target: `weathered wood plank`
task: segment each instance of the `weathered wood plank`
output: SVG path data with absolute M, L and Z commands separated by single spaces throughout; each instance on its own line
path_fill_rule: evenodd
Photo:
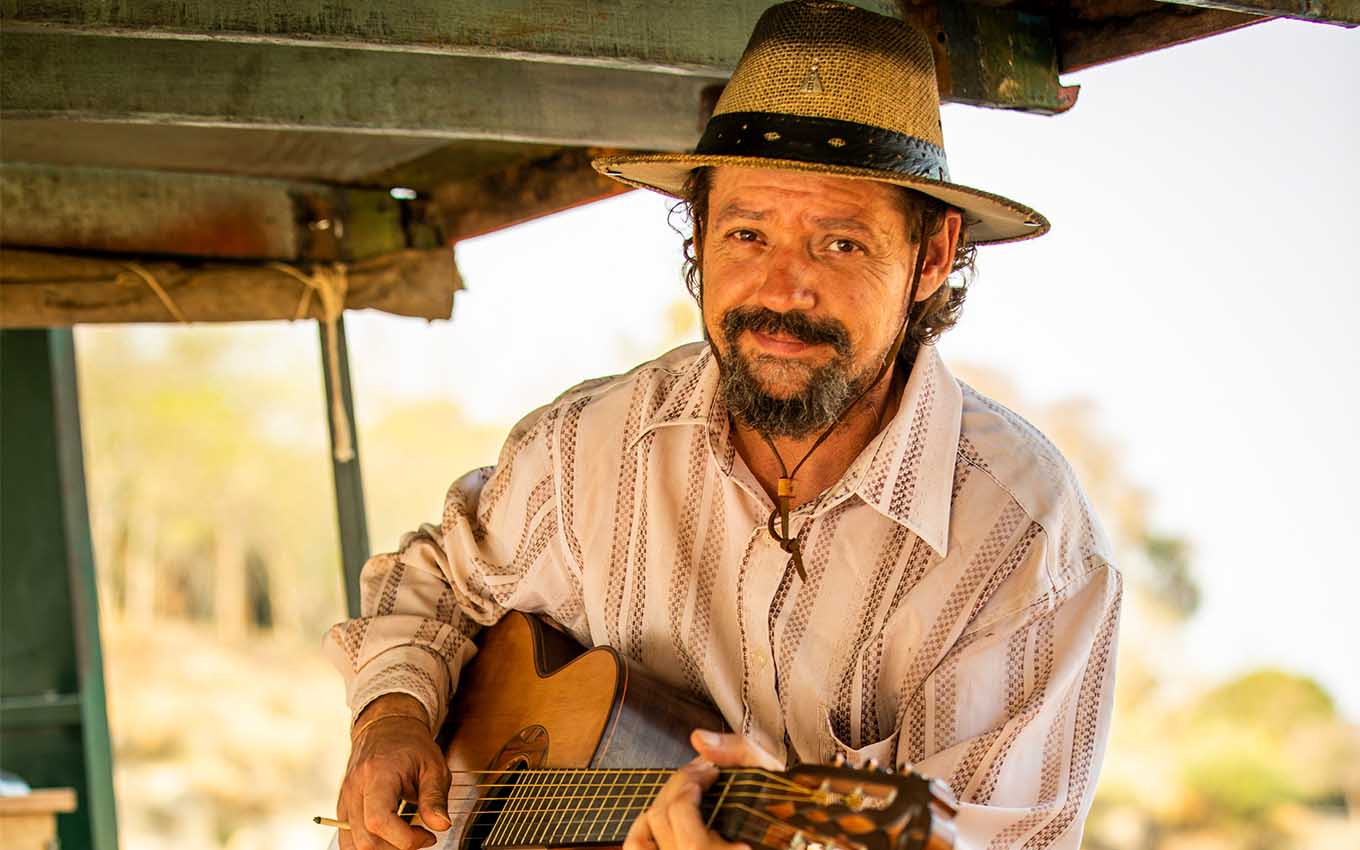
M 301 317 L 323 318 L 319 297 L 304 297 L 309 290 L 290 274 L 265 264 L 184 262 L 90 257 L 0 248 L 0 327 L 47 327 L 86 323 L 170 322 L 178 319 L 133 266 L 149 274 L 189 322 L 216 322 L 296 319 L 300 305 L 306 305 Z M 451 248 L 422 251 L 406 251 L 349 265 L 346 309 L 370 308 L 405 316 L 442 320 L 451 317 L 454 292 L 462 287 Z M 306 265 L 299 265 L 299 272 L 308 273 Z
M 80 122 L 59 119 L 19 121 L 6 115 L 0 139 L 0 161 L 40 163 L 131 169 L 227 174 L 289 180 L 355 183 L 396 168 L 447 146 L 446 141 L 389 136 L 244 128 Z M 377 181 L 375 186 L 410 185 Z
M 385 50 L 403 50 L 471 56 L 492 55 L 636 69 L 642 67 L 707 76 L 729 76 L 757 19 L 775 0 L 579 0 L 408 0 L 399 4 L 374 0 L 331 0 L 325 3 L 300 3 L 289 0 L 141 0 L 11 0 L 3 5 L 4 23 L 61 26 L 92 33 L 208 37 L 221 40 L 261 41 Z M 856 4 L 884 14 L 896 14 L 894 0 L 859 0 Z
M 501 171 L 472 180 L 447 183 L 433 193 L 428 217 L 449 242 L 483 234 L 595 200 L 629 191 L 629 187 L 601 175 L 589 166 L 591 159 L 608 152 L 594 149 L 568 149 L 550 157 L 515 165 Z
M 1057 30 L 1061 71 L 1070 72 L 1121 59 L 1151 52 L 1272 19 L 1268 17 L 1221 10 L 1174 6 L 1165 7 L 1129 18 L 1117 18 L 1091 23 L 1074 22 Z
M 384 192 L 339 189 L 325 185 L 209 175 L 0 163 L 0 237 L 6 245 L 79 251 L 253 259 L 362 259 L 408 248 L 399 202 Z
M 1161 0 L 1167 3 L 1239 12 L 1259 15 L 1287 17 L 1320 22 L 1348 25 L 1360 24 L 1360 0 Z
M 910 10 L 909 14 L 930 37 L 935 50 L 941 98 L 945 101 L 981 106 L 1020 109 L 1047 114 L 1063 113 L 1075 104 L 1079 86 L 1063 86 L 1058 77 L 1057 51 L 1048 18 L 1007 9 L 968 4 L 951 0 L 942 0 Z
M 722 79 L 488 58 L 287 46 L 7 31 L 0 53 L 0 97 L 6 117 L 177 124 L 379 134 L 432 139 L 491 139 L 629 148 L 684 149 L 698 141 L 697 116 L 702 88 Z
M 700 89 L 729 77 L 766 0 L 701 0 L 683 4 L 649 0 L 516 0 L 506 3 L 473 2 L 386 4 L 345 0 L 321 7 L 243 0 L 232 2 L 23 2 L 12 2 L 5 15 L 9 72 L 32 68 L 22 83 L 32 96 L 16 102 L 17 84 L 2 90 L 12 113 L 212 125 L 360 131 L 445 139 L 468 138 L 677 150 L 692 146 L 698 134 L 689 130 Z M 945 100 L 1051 113 L 1067 94 L 1056 77 L 1053 43 L 1045 19 L 1001 9 L 971 6 L 945 19 L 949 61 L 939 63 Z M 864 0 L 859 4 L 885 14 L 918 16 L 907 0 Z M 177 85 L 189 72 L 206 99 L 196 100 Z M 120 53 L 132 62 L 102 71 Z M 950 65 L 960 85 L 948 85 Z M 61 59 L 50 69 L 33 63 Z

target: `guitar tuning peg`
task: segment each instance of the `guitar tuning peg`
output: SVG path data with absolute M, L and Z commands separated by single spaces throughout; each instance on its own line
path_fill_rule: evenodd
M 870 758 L 865 765 L 865 769 L 871 771 L 875 771 L 879 769 L 879 762 L 877 758 Z
M 836 752 L 832 761 L 833 766 L 838 767 L 844 767 L 846 763 L 846 755 L 842 752 Z

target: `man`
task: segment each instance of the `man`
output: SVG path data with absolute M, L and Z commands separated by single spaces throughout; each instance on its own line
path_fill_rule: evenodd
M 364 568 L 364 617 L 334 627 L 328 643 L 355 711 L 352 757 L 337 809 L 353 830 L 340 839 L 344 849 L 428 846 L 434 839 L 392 816 L 398 797 L 419 799 L 423 823 L 441 829 L 449 777 L 434 741 L 475 632 L 513 608 L 549 615 L 585 644 L 612 644 L 663 680 L 711 700 L 735 733 L 692 737 L 701 759 L 678 772 L 629 834 L 627 850 L 691 850 L 731 846 L 702 827 L 694 801 L 719 765 L 831 760 L 908 766 L 948 781 L 962 804 L 956 822 L 963 847 L 1077 847 L 1108 730 L 1120 585 L 1104 539 L 1064 461 L 1028 423 L 954 380 L 930 343 L 955 320 L 963 294 L 947 278 L 971 262 L 971 245 L 1037 236 L 1048 224 L 1026 206 L 950 181 L 943 153 L 931 50 L 922 35 L 898 21 L 838 3 L 777 5 L 763 16 L 695 154 L 615 157 L 596 163 L 609 176 L 683 197 L 694 222 L 691 277 L 708 342 L 684 347 L 621 376 L 585 383 L 525 418 L 512 432 L 495 469 L 477 470 L 453 484 L 439 527 L 426 525 Z

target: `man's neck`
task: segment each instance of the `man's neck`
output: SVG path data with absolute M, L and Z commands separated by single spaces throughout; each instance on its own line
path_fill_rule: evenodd
M 900 368 L 893 368 L 838 421 L 833 431 L 805 462 L 796 474 L 793 508 L 812 501 L 838 481 L 862 451 L 889 424 L 900 400 L 907 379 Z M 772 501 L 776 498 L 777 484 L 783 473 L 780 463 L 758 431 L 734 420 L 733 437 L 736 450 Z M 771 441 L 790 472 L 798 464 L 821 436 L 821 430 L 802 437 L 775 437 Z

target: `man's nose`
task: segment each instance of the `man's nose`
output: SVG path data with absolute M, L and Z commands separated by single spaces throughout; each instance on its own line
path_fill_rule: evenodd
M 761 305 L 780 313 L 796 310 L 810 311 L 816 304 L 816 299 L 811 258 L 802 247 L 792 245 L 775 247 L 767 253 L 763 280 L 758 294 Z

